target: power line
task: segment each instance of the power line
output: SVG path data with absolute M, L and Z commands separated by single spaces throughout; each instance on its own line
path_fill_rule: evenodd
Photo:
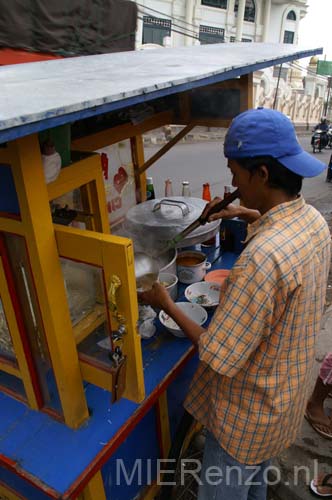
M 144 8 L 144 9 L 149 10 L 156 13 L 160 14 L 169 18 L 172 20 L 178 21 L 184 24 L 186 24 L 195 28 L 197 27 L 192 23 L 188 23 L 188 22 L 183 20 L 167 14 L 161 11 L 151 8 L 139 3 L 140 2 L 136 2 L 137 5 Z
M 193 39 L 198 40 L 199 40 L 199 37 L 190 35 L 190 34 L 174 29 L 173 28 L 171 25 L 170 30 L 174 32 Z M 138 16 L 138 18 L 143 21 L 145 20 L 142 17 Z

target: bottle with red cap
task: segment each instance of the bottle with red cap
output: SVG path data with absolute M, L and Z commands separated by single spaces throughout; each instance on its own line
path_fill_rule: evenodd
M 205 183 L 203 184 L 202 199 L 207 201 L 208 202 L 212 201 L 211 200 L 211 196 L 210 187 L 209 183 Z M 216 242 L 216 238 L 215 236 L 203 242 L 202 245 L 210 247 L 211 246 L 215 246 Z

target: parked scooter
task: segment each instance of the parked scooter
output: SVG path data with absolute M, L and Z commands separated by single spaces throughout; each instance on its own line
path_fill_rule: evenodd
M 318 128 L 318 129 L 314 130 L 312 135 L 311 144 L 313 148 L 313 153 L 316 153 L 317 151 L 321 152 L 321 150 L 328 146 L 329 142 L 329 138 L 328 131 L 322 130 Z

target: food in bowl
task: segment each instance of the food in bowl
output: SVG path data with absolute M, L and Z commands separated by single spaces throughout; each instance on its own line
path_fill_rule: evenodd
M 163 285 L 167 290 L 172 299 L 175 300 L 177 299 L 178 291 L 178 278 L 175 274 L 160 272 L 158 278 L 159 283 Z
M 193 304 L 189 302 L 176 302 L 177 306 L 181 308 L 183 312 L 199 325 L 203 325 L 207 319 L 208 316 L 206 310 L 198 304 Z M 159 319 L 162 324 L 169 332 L 178 337 L 185 337 L 185 335 L 177 324 L 166 312 L 162 310 L 159 314 Z
M 194 283 L 187 287 L 185 291 L 185 296 L 191 303 L 198 304 L 204 307 L 214 307 L 218 305 L 220 296 L 221 284 L 217 283 L 203 281 L 203 282 Z
M 179 255 L 177 259 L 176 258 L 177 265 L 182 266 L 195 266 L 201 264 L 206 259 L 204 255 L 192 255 L 188 254 L 190 255 Z

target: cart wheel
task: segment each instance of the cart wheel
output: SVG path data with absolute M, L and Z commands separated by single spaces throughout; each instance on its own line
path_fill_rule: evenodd
M 170 450 L 168 458 L 176 461 L 168 468 L 173 469 L 170 473 L 163 475 L 162 481 L 169 484 L 162 486 L 158 500 L 195 500 L 197 497 L 197 491 L 198 485 L 194 475 L 187 471 L 196 469 L 196 460 L 202 461 L 204 442 L 204 430 L 201 424 L 197 423 L 189 413 L 185 411 L 179 425 L 173 442 Z

